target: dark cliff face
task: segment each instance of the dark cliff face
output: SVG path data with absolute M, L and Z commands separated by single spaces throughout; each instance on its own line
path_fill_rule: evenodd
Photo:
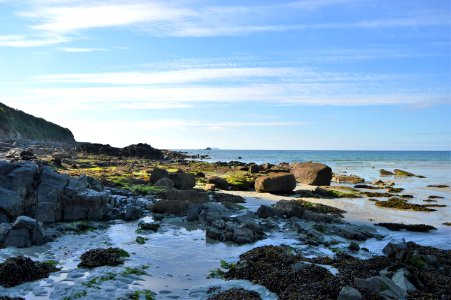
M 74 137 L 71 131 L 68 129 L 47 121 L 41 118 L 38 118 L 19 110 L 17 110 L 0 103 L 0 140 L 15 140 L 17 139 L 52 142 L 61 142 L 74 143 L 75 141 Z

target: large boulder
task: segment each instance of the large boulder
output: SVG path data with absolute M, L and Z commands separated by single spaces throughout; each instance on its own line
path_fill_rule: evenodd
M 256 179 L 255 183 L 255 187 L 256 191 L 260 192 L 281 193 L 286 193 L 290 192 L 294 190 L 296 186 L 296 180 L 293 174 L 272 174 L 267 176 L 263 176 Z
M 85 219 L 92 219 L 97 220 L 102 219 L 105 215 L 109 193 L 105 190 L 101 183 L 94 179 L 86 176 L 75 178 L 60 174 L 49 167 L 41 167 L 34 163 L 30 162 L 12 163 L 0 162 L 0 212 L 11 220 L 20 215 L 25 215 L 47 223 L 62 221 Z
M 166 170 L 159 168 L 154 168 L 151 173 L 150 177 L 150 181 L 154 183 L 155 183 L 161 179 L 165 178 L 169 178 L 169 172 Z
M 208 178 L 207 181 L 208 184 L 214 184 L 216 188 L 223 190 L 227 190 L 229 186 L 229 184 L 226 179 L 218 176 L 212 176 Z
M 322 185 L 329 186 L 332 178 L 332 169 L 325 164 L 310 162 L 305 162 L 303 163 L 297 163 L 292 167 L 291 172 L 295 177 L 298 182 L 310 185 L 315 185 L 320 186 Z
M 169 178 L 174 182 L 174 186 L 179 189 L 189 190 L 193 188 L 196 184 L 196 180 L 195 175 L 188 173 L 187 173 L 180 171 L 181 172 L 169 173 Z

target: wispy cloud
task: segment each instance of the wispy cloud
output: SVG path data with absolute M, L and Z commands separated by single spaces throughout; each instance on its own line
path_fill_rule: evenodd
M 15 35 L 6 35 L 0 36 L 0 46 L 12 47 L 17 48 L 25 48 L 47 46 L 54 45 L 70 41 L 70 38 L 58 35 L 50 34 L 39 36 Z
M 39 0 L 28 2 L 29 6 L 17 14 L 29 21 L 28 25 L 34 32 L 34 36 L 51 35 L 51 38 L 34 38 L 25 36 L 7 39 L 1 42 L 0 46 L 21 47 L 28 47 L 47 46 L 79 38 L 79 34 L 91 29 L 113 28 L 124 27 L 132 30 L 144 32 L 154 36 L 189 37 L 200 37 L 245 35 L 262 32 L 274 32 L 318 29 L 344 29 L 353 28 L 368 29 L 394 27 L 429 26 L 449 26 L 450 22 L 446 13 L 417 13 L 413 15 L 405 14 L 379 18 L 361 19 L 356 16 L 350 19 L 325 22 L 320 18 L 305 18 L 314 10 L 333 9 L 339 7 L 368 1 L 356 0 L 282 1 L 271 4 L 235 5 L 231 4 L 222 6 L 208 1 L 146 1 L 142 0 L 128 1 L 69 0 L 61 1 L 52 1 Z M 286 18 L 276 17 L 285 14 Z
M 81 53 L 95 52 L 102 51 L 106 51 L 109 49 L 103 48 L 86 48 L 68 47 L 61 47 L 63 48 L 59 48 L 59 50 L 64 52 Z
M 69 102 L 76 109 L 99 109 L 106 105 L 113 109 L 170 109 L 190 107 L 200 107 L 211 104 L 218 105 L 229 105 L 239 103 L 257 103 L 267 105 L 314 105 L 347 106 L 393 105 L 400 104 L 419 105 L 423 103 L 451 103 L 448 90 L 428 88 L 427 92 L 422 89 L 411 89 L 412 82 L 423 80 L 420 75 L 371 73 L 329 72 L 306 68 L 292 67 L 268 67 L 198 68 L 194 67 L 177 70 L 160 70 L 94 73 L 64 74 L 52 74 L 33 77 L 27 86 L 37 85 L 38 87 L 25 89 L 21 95 L 15 95 L 16 100 L 32 102 L 46 101 L 54 108 Z M 402 82 L 409 83 L 404 86 Z

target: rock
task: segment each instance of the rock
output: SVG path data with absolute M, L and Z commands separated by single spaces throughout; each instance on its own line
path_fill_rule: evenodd
M 252 220 L 244 220 L 237 218 L 230 218 L 225 221 L 223 220 L 217 220 L 213 221 L 210 225 L 206 227 L 206 235 L 208 238 L 225 242 L 230 241 L 234 242 L 238 244 L 244 244 L 251 243 L 264 238 L 266 236 L 263 231 L 263 228 Z
M 302 163 L 298 163 L 292 166 L 291 172 L 295 177 L 298 182 L 311 185 L 315 185 L 319 186 L 321 185 L 326 186 L 330 185 L 332 177 L 332 169 L 326 165 L 319 163 L 307 162 Z
M 44 167 L 40 168 L 37 164 L 30 162 L 12 163 L 0 162 L 0 209 L 7 214 L 10 219 L 22 215 L 26 215 L 43 222 L 51 222 L 86 219 L 99 220 L 104 218 L 106 211 L 107 203 L 109 195 L 98 181 L 92 178 L 85 176 L 75 178 L 57 173 L 49 167 Z
M 119 156 L 122 149 L 113 147 L 107 144 L 89 143 L 84 143 L 86 142 L 82 143 L 78 143 L 76 149 L 79 152 L 86 153 L 84 154 L 102 155 L 115 156 Z
M 323 225 L 329 233 L 335 234 L 341 237 L 353 240 L 363 241 L 369 238 L 378 237 L 377 231 L 371 227 L 363 225 L 358 225 L 347 223 L 342 224 L 323 224 Z
M 19 248 L 23 248 L 30 247 L 33 245 L 41 245 L 45 243 L 41 225 L 36 220 L 26 216 L 19 216 L 12 225 L 11 228 L 5 237 L 4 244 L 7 246 L 11 246 Z
M 174 182 L 174 186 L 179 189 L 189 190 L 193 188 L 196 184 L 196 180 L 195 175 L 187 173 L 181 172 L 177 172 L 175 173 L 171 173 L 169 174 L 169 178 Z
M 403 170 L 398 169 L 394 169 L 394 174 L 397 176 L 404 176 L 411 177 L 415 177 L 418 176 L 414 174 Z
M 359 244 L 355 243 L 356 242 L 351 242 L 349 246 L 348 245 L 348 249 L 354 252 L 356 252 L 360 250 L 360 248 Z
M 229 184 L 226 179 L 218 176 L 212 176 L 207 179 L 207 183 L 210 184 L 214 184 L 216 188 L 223 190 L 228 190 Z
M 338 297 L 337 300 L 359 300 L 363 299 L 363 297 L 361 293 L 357 290 L 356 289 L 349 286 L 346 286 L 342 288 Z
M 159 168 L 154 168 L 151 173 L 150 177 L 150 181 L 154 183 L 155 183 L 161 179 L 164 178 L 169 178 L 169 172 L 166 170 Z
M 204 191 L 194 190 L 178 190 L 172 189 L 159 193 L 159 196 L 163 199 L 167 200 L 184 201 L 188 201 L 192 203 L 204 203 L 208 201 L 209 199 L 208 193 Z
M 152 206 L 152 210 L 154 213 L 165 214 L 172 214 L 181 216 L 186 215 L 187 211 L 188 208 L 190 204 L 186 201 L 168 200 L 159 200 Z
M 390 171 L 384 169 L 380 169 L 380 171 L 379 171 L 381 176 L 390 176 L 394 175 L 394 173 Z
M 48 277 L 51 273 L 60 270 L 52 264 L 44 262 L 36 262 L 27 257 L 21 256 L 17 257 L 11 257 L 7 259 L 2 263 L 0 263 L 0 285 L 7 288 L 16 286 L 26 282 L 32 281 Z
M 128 157 L 133 157 L 159 160 L 164 158 L 163 152 L 161 150 L 157 149 L 154 148 L 147 144 L 143 143 L 138 143 L 140 144 L 135 144 L 122 148 L 119 155 L 121 156 Z
M 261 205 L 257 210 L 256 215 L 261 218 L 266 218 L 273 217 L 277 216 L 278 212 L 277 210 L 269 206 L 263 205 Z
M 65 152 L 56 152 L 52 154 L 52 159 L 57 159 L 61 160 L 63 159 L 67 159 L 71 158 L 71 155 Z
M 420 224 L 412 224 L 392 223 L 377 223 L 376 226 L 381 226 L 386 228 L 392 231 L 397 231 L 404 230 L 416 232 L 427 232 L 438 229 L 430 225 Z
M 249 171 L 251 174 L 255 173 L 259 173 L 260 169 L 259 165 L 255 164 L 251 164 L 250 166 L 249 164 Z
M 402 241 L 397 241 L 393 240 L 388 243 L 383 249 L 383 253 L 389 257 L 393 258 L 397 260 L 402 260 L 406 255 L 408 250 L 407 245 L 404 239 L 400 240 Z
M 19 148 L 14 148 L 5 153 L 4 157 L 13 160 L 29 160 L 36 159 L 36 157 L 32 151 L 28 149 L 26 150 Z
M 216 185 L 214 184 L 208 183 L 204 186 L 204 190 L 209 191 L 215 191 L 216 189 Z
M 101 266 L 117 266 L 124 263 L 124 257 L 129 257 L 129 255 L 126 251 L 119 248 L 99 248 L 95 249 L 89 250 L 80 256 L 81 262 L 77 265 L 80 267 L 89 268 L 93 268 Z
M 152 231 L 157 232 L 160 227 L 160 223 L 154 222 L 148 222 L 140 221 L 138 224 L 139 228 L 144 230 L 148 230 Z
M 275 165 L 268 163 L 264 163 L 266 164 L 262 164 L 259 166 L 261 171 L 266 171 L 270 169 L 275 166 Z
M 440 184 L 436 184 L 432 185 L 428 185 L 427 187 L 436 188 L 446 188 L 450 187 L 448 185 Z
M 24 212 L 23 201 L 21 197 L 15 192 L 11 190 L 5 189 L 0 187 L 0 211 L 2 211 L 2 216 L 4 216 L 8 219 L 10 219 L 23 213 Z M 4 217 L 2 218 L 4 221 Z
M 408 278 L 412 275 L 410 273 L 406 268 L 402 268 L 398 270 L 397 270 L 393 276 L 392 277 L 392 281 L 398 286 L 405 292 L 408 292 L 417 290 L 415 286 L 410 282 Z
M 391 280 L 385 277 L 379 276 L 374 276 L 374 277 L 363 279 L 359 278 L 355 278 L 354 281 L 355 286 L 360 289 L 364 289 L 376 294 L 386 299 L 406 299 L 406 293 Z
M 281 215 L 283 215 L 288 218 L 295 217 L 302 218 L 303 215 L 305 210 L 304 205 L 301 203 L 295 200 L 281 200 L 277 202 L 276 201 L 275 207 L 276 211 L 277 209 Z
M 349 183 L 356 184 L 365 182 L 365 179 L 355 175 L 347 175 L 335 174 L 332 178 L 332 180 L 338 183 Z
M 174 183 L 171 179 L 167 178 L 162 178 L 155 182 L 154 186 L 157 187 L 162 187 L 167 189 L 171 189 L 174 188 Z
M 223 202 L 240 203 L 244 203 L 246 202 L 244 198 L 240 196 L 226 193 L 216 192 L 212 194 L 212 196 L 213 200 L 217 202 Z
M 294 190 L 296 186 L 296 180 L 293 174 L 272 174 L 267 176 L 263 176 L 256 179 L 255 183 L 255 187 L 256 191 L 260 192 L 279 193 L 288 193 Z
M 295 200 L 279 200 L 281 201 L 277 201 L 274 207 L 278 212 L 279 210 L 279 214 L 284 216 L 288 218 L 294 217 L 301 218 L 304 214 L 305 209 L 303 204 Z
M 127 221 L 135 220 L 140 218 L 142 214 L 140 208 L 131 204 L 127 204 L 124 209 L 125 209 L 125 212 L 124 219 Z

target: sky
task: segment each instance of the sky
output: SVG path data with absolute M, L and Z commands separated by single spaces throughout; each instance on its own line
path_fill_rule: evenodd
M 0 0 L 0 102 L 27 112 L 71 129 L 78 141 L 100 142 L 118 146 L 144 142 L 158 148 L 177 149 L 195 149 L 209 147 L 232 149 L 352 150 L 451 150 L 451 0 L 231 0 L 227 1 L 209 0 L 121 0 Z

